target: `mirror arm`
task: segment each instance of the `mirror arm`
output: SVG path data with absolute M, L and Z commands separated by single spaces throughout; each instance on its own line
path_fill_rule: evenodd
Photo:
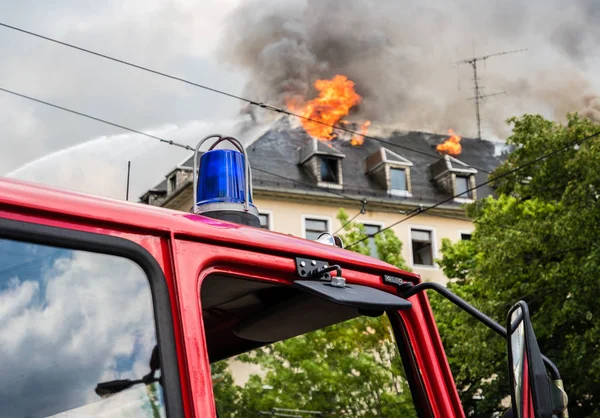
M 439 283 L 429 282 L 423 282 L 410 288 L 406 291 L 402 293 L 402 297 L 407 299 L 416 294 L 429 289 L 434 290 L 441 295 L 453 303 L 461 309 L 467 312 L 489 328 L 501 336 L 505 339 L 507 338 L 507 332 L 505 328 L 491 318 L 480 311 Z M 542 355 L 543 360 L 546 366 L 549 371 L 553 381 L 561 380 L 560 374 L 557 367 L 546 356 Z

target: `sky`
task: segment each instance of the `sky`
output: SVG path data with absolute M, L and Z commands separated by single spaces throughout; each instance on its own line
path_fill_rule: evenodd
M 474 136 L 475 123 L 469 67 L 453 68 L 450 62 L 471 56 L 525 48 L 526 52 L 492 59 L 479 68 L 485 93 L 505 91 L 506 95 L 488 99 L 482 107 L 484 137 L 503 140 L 510 133 L 504 119 L 527 112 L 562 120 L 567 111 L 584 110 L 600 116 L 600 57 L 589 53 L 600 42 L 600 31 L 594 23 L 600 16 L 600 8 L 594 0 L 469 1 L 465 0 L 411 2 L 407 0 L 329 0 L 263 0 L 129 0 L 94 2 L 87 0 L 54 0 L 45 2 L 0 0 L 0 21 L 249 98 L 281 105 L 288 91 L 307 96 L 315 93 L 310 87 L 316 78 L 344 72 L 357 82 L 356 89 L 365 98 L 357 110 L 358 116 L 373 119 L 372 134 L 385 124 L 403 128 L 444 132 L 450 127 L 463 136 Z M 241 102 L 0 27 L 0 87 L 42 99 L 143 131 L 193 146 L 204 136 L 216 133 L 235 135 L 245 143 L 251 142 L 265 126 L 252 130 L 240 129 L 249 118 Z M 189 155 L 187 151 L 0 92 L 0 175 L 13 177 L 120 199 L 125 199 L 127 161 L 131 161 L 131 201 L 162 180 L 165 174 Z
M 0 348 L 4 358 L 0 366 L 0 392 L 1 416 L 17 416 L 30 417 L 49 416 L 91 403 L 90 408 L 110 408 L 111 404 L 103 403 L 93 390 L 98 383 L 118 379 L 137 379 L 149 372 L 149 360 L 156 341 L 152 303 L 149 282 L 141 268 L 131 261 L 118 257 L 50 247 L 0 239 Z M 116 394 L 118 407 L 123 408 L 128 399 Z M 143 410 L 141 406 L 130 405 L 135 412 Z M 122 408 L 118 416 L 125 415 Z
M 0 87 L 38 98 L 144 131 L 156 134 L 194 146 L 203 136 L 218 132 L 229 134 L 236 123 L 240 104 L 236 101 L 78 52 L 4 28 L 0 32 L 0 51 L 3 63 L 0 67 Z M 72 0 L 56 0 L 45 2 L 0 0 L 0 15 L 3 22 L 163 71 L 238 93 L 243 85 L 243 72 L 229 68 L 213 59 L 223 17 L 236 4 L 236 0 L 118 1 L 97 2 Z M 187 156 L 189 152 L 111 127 L 0 92 L 0 136 L 3 150 L 0 154 L 0 174 L 121 199 L 125 198 L 127 161 L 131 160 L 131 200 L 136 199 L 148 188 L 162 180 L 167 171 Z

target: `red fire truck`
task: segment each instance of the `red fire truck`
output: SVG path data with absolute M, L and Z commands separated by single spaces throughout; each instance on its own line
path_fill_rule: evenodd
M 0 179 L 0 369 L 0 417 L 75 416 L 155 416 L 207 418 L 216 416 L 211 363 L 364 315 L 388 315 L 418 417 L 465 417 L 425 290 L 434 289 L 507 339 L 512 393 L 512 416 L 524 418 L 566 416 L 566 400 L 557 368 L 538 349 L 525 302 L 518 302 L 509 312 L 506 329 L 438 284 L 423 283 L 418 275 L 401 270 L 376 259 L 345 250 L 337 237 L 327 235 L 315 242 L 258 228 L 249 171 L 243 147 L 235 139 L 216 136 L 217 141 L 200 159 L 192 214 L 87 195 L 9 179 Z M 230 141 L 236 149 L 213 149 L 221 141 Z M 297 413 L 271 411 L 274 416 L 304 416 Z

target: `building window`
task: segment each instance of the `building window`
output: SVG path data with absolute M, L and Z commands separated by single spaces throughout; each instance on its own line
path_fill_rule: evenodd
M 369 237 L 367 241 L 370 250 L 370 254 L 372 257 L 379 258 L 377 247 L 375 242 L 375 238 L 373 235 L 378 233 L 382 228 L 378 225 L 368 224 L 364 224 L 365 232 Z
M 157 342 L 150 282 L 141 267 L 132 261 L 121 257 L 4 239 L 0 239 L 0 258 L 3 267 L 0 272 L 0 329 L 3 333 L 0 392 L 2 396 L 2 416 L 24 417 L 69 416 L 147 416 L 149 410 L 158 418 L 166 415 L 163 400 L 162 385 L 158 383 L 137 384 L 122 392 L 117 391 L 118 385 L 110 382 L 121 379 L 140 379 L 151 370 L 148 365 Z M 98 383 L 105 383 L 105 391 L 102 398 L 94 392 Z
M 391 189 L 398 191 L 408 191 L 407 184 L 407 178 L 405 169 L 395 168 L 390 168 L 391 185 Z
M 169 179 L 169 193 L 171 193 L 176 190 L 177 182 L 177 178 L 176 174 L 173 174 Z
M 307 218 L 305 220 L 305 235 L 306 239 L 313 240 L 317 240 L 322 233 L 329 232 L 329 221 L 327 220 Z
M 339 182 L 338 169 L 338 163 L 337 159 L 321 157 L 320 160 L 320 168 L 321 180 L 322 182 L 337 183 Z
M 472 236 L 472 234 L 468 233 L 461 233 L 460 236 L 461 236 L 461 240 L 471 240 Z
M 260 223 L 260 227 L 266 229 L 270 229 L 270 215 L 266 213 L 260 213 L 259 216 Z
M 456 175 L 456 194 L 458 198 L 468 199 L 472 199 L 472 191 L 470 191 L 469 176 L 460 176 Z
M 413 264 L 416 265 L 433 266 L 433 252 L 431 235 L 432 235 L 431 231 L 414 229 L 411 232 L 412 252 Z

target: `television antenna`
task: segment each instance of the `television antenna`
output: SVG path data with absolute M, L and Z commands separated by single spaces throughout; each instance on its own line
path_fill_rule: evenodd
M 464 64 L 468 64 L 472 66 L 473 72 L 474 89 L 475 95 L 468 100 L 475 100 L 477 124 L 477 138 L 481 140 L 481 120 L 480 103 L 486 98 L 506 94 L 505 92 L 500 92 L 489 94 L 482 94 L 477 71 L 477 66 L 479 62 L 483 62 L 486 65 L 487 60 L 493 57 L 510 54 L 526 51 L 528 49 L 521 49 L 517 50 L 505 51 L 499 53 L 477 56 L 450 63 L 456 67 Z

